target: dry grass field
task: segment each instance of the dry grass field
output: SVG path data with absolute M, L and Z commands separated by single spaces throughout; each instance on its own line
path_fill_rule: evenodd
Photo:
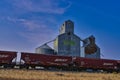
M 36 70 L 16 70 L 8 69 L 10 70 L 0 69 L 0 80 L 120 80 L 120 72 L 119 74 L 111 73 L 95 73 L 79 72 L 60 72 L 58 71 L 59 72 L 55 71 L 57 72 L 52 71 L 48 71 Z

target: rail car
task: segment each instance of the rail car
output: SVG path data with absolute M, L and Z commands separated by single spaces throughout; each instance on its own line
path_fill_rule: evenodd
M 30 67 L 35 68 L 36 66 L 40 66 L 46 68 L 69 68 L 70 65 L 72 60 L 72 57 L 66 56 L 62 56 L 52 55 L 38 54 L 32 53 L 28 53 L 22 52 L 21 55 L 21 61 L 23 61 L 22 65 L 21 63 L 21 68 L 25 67 L 28 68 Z
M 120 69 L 119 63 L 115 60 L 103 59 L 97 59 L 85 58 L 77 57 L 74 59 L 74 63 L 77 69 L 81 70 L 92 69 L 94 71 L 101 70 L 111 72 L 116 71 L 117 73 Z
M 0 51 L 0 66 L 4 68 L 11 67 L 13 68 L 16 64 L 16 60 L 17 52 L 13 51 Z
M 21 52 L 21 55 L 20 62 L 18 65 L 16 60 L 17 56 L 17 52 L 13 51 L 0 51 L 0 66 L 3 68 L 15 68 L 15 66 L 19 66 L 19 68 L 25 68 L 27 69 L 32 68 L 36 69 L 36 67 L 43 67 L 45 69 L 50 69 L 67 70 L 76 70 L 78 71 L 90 69 L 94 71 L 99 71 L 99 70 L 110 72 L 120 72 L 120 60 L 116 60 L 104 59 L 98 59 L 84 58 L 80 57 L 64 56 L 53 55 L 41 54 L 31 53 L 25 52 Z
M 120 61 L 116 60 L 102 59 L 95 59 L 87 58 L 77 57 L 65 56 L 49 55 L 42 54 L 28 53 L 21 53 L 21 61 L 24 61 L 24 64 L 20 65 L 23 67 L 27 67 L 27 68 L 31 67 L 35 68 L 37 66 L 41 66 L 45 68 L 57 68 L 65 70 L 85 70 L 90 69 L 94 71 L 103 70 L 103 71 L 112 72 L 114 71 L 119 72 L 120 70 Z
M 120 60 L 117 60 L 118 72 L 120 72 Z

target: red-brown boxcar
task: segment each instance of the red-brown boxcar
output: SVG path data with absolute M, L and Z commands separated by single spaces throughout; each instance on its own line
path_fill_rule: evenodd
M 17 53 L 18 52 L 10 51 L 0 51 L 0 66 L 4 66 L 4 68 L 8 67 L 12 67 L 15 66 L 16 59 Z M 14 58 L 15 61 L 13 62 L 12 62 Z
M 120 73 L 120 60 L 117 60 L 117 63 L 119 71 Z
M 66 68 L 64 67 L 69 67 L 70 63 L 71 65 L 72 57 L 64 56 L 49 55 L 42 54 L 30 53 L 22 52 L 21 55 L 21 61 L 24 61 L 24 65 L 28 67 L 29 66 L 33 67 L 38 66 L 47 67 L 51 67 L 64 68 L 62 67 Z
M 74 59 L 74 63 L 78 69 L 88 69 L 99 70 L 112 71 L 118 71 L 117 61 L 115 60 L 101 59 L 97 59 L 85 58 L 77 57 Z

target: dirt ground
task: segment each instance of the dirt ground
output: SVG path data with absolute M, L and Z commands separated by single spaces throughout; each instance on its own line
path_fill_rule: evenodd
M 6 69 L 0 69 L 0 80 L 119 80 L 120 78 L 120 73 L 96 73 L 80 72 L 69 72 L 67 71 L 68 72 L 63 71 L 65 72 L 55 71 L 51 71 L 35 70 L 18 70 L 8 69 L 10 70 Z

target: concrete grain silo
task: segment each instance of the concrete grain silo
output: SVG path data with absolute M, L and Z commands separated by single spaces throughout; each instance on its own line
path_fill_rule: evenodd
M 54 49 L 57 53 L 57 55 L 70 56 L 80 56 L 80 38 L 76 35 L 74 33 L 74 23 L 70 20 L 68 20 L 64 22 L 60 28 L 59 33 L 59 34 L 56 38 L 54 42 Z

